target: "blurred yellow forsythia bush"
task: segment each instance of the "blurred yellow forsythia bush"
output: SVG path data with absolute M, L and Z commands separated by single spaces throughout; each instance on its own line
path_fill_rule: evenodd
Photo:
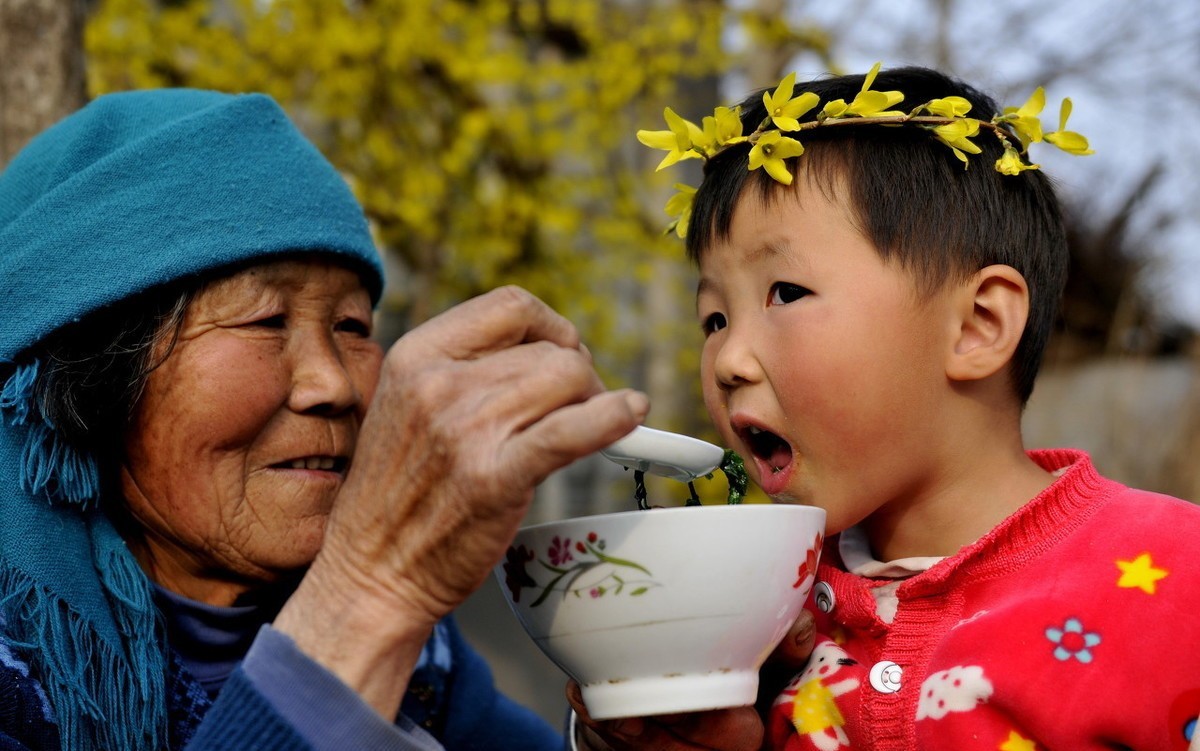
M 677 251 L 656 237 L 661 221 L 643 195 L 650 188 L 631 134 L 683 83 L 712 76 L 727 64 L 719 47 L 724 10 L 720 3 L 616 3 L 593 0 L 363 0 L 250 0 L 204 1 L 106 0 L 97 7 L 86 34 L 91 92 L 162 86 L 189 86 L 230 91 L 263 91 L 275 97 L 347 176 L 377 228 L 380 244 L 403 264 L 414 282 L 399 288 L 413 320 L 420 320 L 450 303 L 501 283 L 518 282 L 545 296 L 566 313 L 603 327 L 601 307 L 613 300 L 610 276 L 637 279 L 650 255 Z
M 747 50 L 786 56 L 805 50 L 828 51 L 821 33 L 794 33 L 779 19 L 763 19 L 732 10 L 719 0 L 100 0 L 90 16 L 85 38 L 91 94 L 136 88 L 183 86 L 238 92 L 259 91 L 272 95 L 347 178 L 367 211 L 392 270 L 382 310 L 402 327 L 418 323 L 449 305 L 503 283 L 520 283 L 575 322 L 611 384 L 647 386 L 645 373 L 670 360 L 675 390 L 696 390 L 696 354 L 686 337 L 699 335 L 692 316 L 693 290 L 680 247 L 662 236 L 662 205 L 672 180 L 652 173 L 653 160 L 636 141 L 634 131 L 660 119 L 664 102 L 692 102 L 697 113 L 717 100 L 720 76 L 738 63 L 725 47 L 740 30 Z M 703 431 L 698 393 L 679 399 L 688 406 L 677 415 L 657 400 L 657 425 Z

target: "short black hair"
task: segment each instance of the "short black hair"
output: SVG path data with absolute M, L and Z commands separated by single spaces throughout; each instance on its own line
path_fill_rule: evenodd
M 1060 305 L 1069 256 L 1060 206 L 1049 178 L 1039 170 L 1026 170 L 1015 176 L 1000 174 L 993 166 L 1004 152 L 997 138 L 983 131 L 974 140 L 983 153 L 968 156 L 968 168 L 927 129 L 916 127 L 818 127 L 799 136 L 807 151 L 790 165 L 794 174 L 799 165 L 824 188 L 843 182 L 854 220 L 884 260 L 895 261 L 912 274 L 919 293 L 933 291 L 952 281 L 961 281 L 990 264 L 1005 264 L 1022 274 L 1030 290 L 1030 316 L 1010 366 L 1014 387 L 1022 405 L 1029 398 Z M 744 191 L 752 184 L 765 201 L 788 189 L 761 170 L 748 171 L 749 145 L 731 147 L 709 160 L 695 197 L 686 241 L 688 256 L 696 263 L 710 245 L 729 236 L 734 210 Z M 900 90 L 906 99 L 890 108 L 906 112 L 933 99 L 959 95 L 972 103 L 969 115 L 986 121 L 1000 112 L 995 100 L 969 85 L 929 68 L 909 67 L 881 71 L 872 85 L 872 90 Z M 821 78 L 795 87 L 796 94 L 807 91 L 816 94 L 822 102 L 800 120 L 814 120 L 824 103 L 838 98 L 850 102 L 863 86 L 863 74 Z M 751 133 L 767 117 L 760 90 L 740 103 L 744 133 Z
M 123 447 L 123 436 L 151 373 L 165 361 L 175 346 L 189 304 L 196 294 L 197 284 L 177 284 L 159 288 L 95 312 L 51 334 L 32 351 L 42 363 L 33 385 L 34 407 L 69 447 L 96 460 L 102 489 L 115 490 Z

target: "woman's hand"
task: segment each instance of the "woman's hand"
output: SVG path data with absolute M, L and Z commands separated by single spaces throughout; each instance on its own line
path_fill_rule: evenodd
M 530 294 L 510 286 L 469 301 L 404 336 L 386 356 L 378 389 L 367 415 L 346 485 L 331 517 L 324 555 L 337 555 L 352 574 L 393 595 L 399 606 L 435 621 L 449 613 L 480 585 L 508 546 L 532 499 L 534 488 L 551 472 L 618 439 L 639 423 L 649 407 L 644 395 L 605 391 L 573 326 Z
M 759 701 L 757 707 L 743 707 L 684 714 L 596 721 L 588 716 L 578 684 L 572 681 L 567 688 L 567 698 L 578 719 L 577 745 L 581 751 L 694 751 L 701 749 L 716 751 L 758 751 L 762 746 L 764 735 L 763 717 L 778 693 L 792 676 L 804 667 L 815 643 L 814 617 L 808 610 L 802 610 L 795 623 L 768 660 L 760 675 Z
M 419 651 L 434 623 L 452 611 L 485 580 L 508 546 L 528 508 L 535 486 L 552 472 L 619 439 L 644 419 L 649 403 L 641 393 L 605 391 L 573 326 L 529 293 L 510 286 L 475 298 L 418 327 L 397 342 L 386 355 L 378 387 L 362 426 L 350 470 L 330 516 L 323 547 L 301 585 L 276 622 L 305 651 L 328 666 L 385 714 L 393 713 Z

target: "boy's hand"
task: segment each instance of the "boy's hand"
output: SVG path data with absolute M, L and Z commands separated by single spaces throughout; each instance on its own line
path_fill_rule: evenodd
M 761 716 L 766 715 L 775 699 L 791 679 L 804 669 L 815 646 L 816 634 L 815 620 L 813 615 L 808 609 L 802 609 L 794 624 L 760 670 L 760 682 L 757 708 Z
M 815 643 L 815 627 L 812 613 L 803 609 L 800 615 L 761 671 L 758 707 L 742 707 L 693 713 L 598 721 L 590 718 L 583 703 L 579 685 L 573 681 L 567 686 L 567 698 L 579 720 L 577 744 L 580 751 L 677 751 L 703 749 L 714 751 L 759 751 L 764 735 L 763 715 L 788 680 L 805 665 Z

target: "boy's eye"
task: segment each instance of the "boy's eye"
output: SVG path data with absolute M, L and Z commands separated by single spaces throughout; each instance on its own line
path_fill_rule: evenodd
M 720 313 L 712 313 L 704 318 L 701 324 L 701 328 L 705 335 L 710 335 L 726 327 L 726 320 L 724 315 Z
M 773 285 L 770 292 L 770 305 L 781 305 L 790 303 L 800 299 L 811 293 L 811 290 L 801 286 L 789 283 L 780 282 Z

